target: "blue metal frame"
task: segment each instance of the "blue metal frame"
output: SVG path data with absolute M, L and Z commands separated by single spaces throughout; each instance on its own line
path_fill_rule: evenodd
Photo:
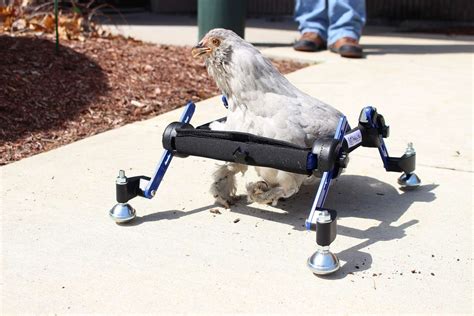
M 165 150 L 157 166 L 151 179 L 147 184 L 143 192 L 144 197 L 149 199 L 153 198 L 165 174 L 174 155 L 171 151 Z M 190 100 L 186 106 L 179 120 L 180 122 L 185 123 L 189 123 L 194 113 L 196 105 Z M 221 99 L 225 107 L 228 108 L 228 102 L 226 96 L 223 94 Z
M 222 95 L 221 99 L 223 103 L 223 104 L 227 110 L 228 108 L 228 101 L 225 95 Z
M 151 179 L 144 190 L 144 197 L 151 199 L 155 194 L 165 174 L 174 155 L 171 151 L 165 150 L 162 156 L 158 165 L 157 166 Z M 185 123 L 189 123 L 194 113 L 196 107 L 194 103 L 190 101 L 186 106 L 179 120 L 180 122 Z
M 379 135 L 379 140 L 380 140 L 378 148 L 379 153 L 383 162 L 384 168 L 387 169 L 388 165 L 389 154 L 383 139 L 382 135 Z M 373 117 L 375 110 L 375 108 L 371 106 L 364 107 L 364 111 L 367 121 L 370 122 L 372 128 L 378 128 L 373 121 Z
M 312 208 L 305 225 L 308 230 L 314 225 L 317 217 L 318 211 L 322 209 L 327 196 L 329 186 L 332 179 L 336 170 L 333 169 L 327 172 L 324 172 L 321 178 L 321 180 L 315 199 L 313 203 Z M 389 160 L 390 158 L 382 135 L 379 135 L 379 143 L 378 150 L 384 166 L 386 170 L 389 166 Z M 370 127 L 375 129 L 379 128 L 374 121 L 374 116 L 376 109 L 371 106 L 366 106 L 363 110 L 366 120 L 370 123 Z M 343 116 L 340 120 L 334 139 L 336 139 L 341 142 L 345 134 L 346 129 L 348 126 L 346 118 Z
M 334 175 L 337 171 L 336 166 L 331 170 L 323 173 L 310 213 L 306 221 L 306 228 L 310 230 L 312 224 L 315 224 L 318 212 L 322 209 L 327 197 L 329 187 Z M 148 181 L 144 190 L 144 197 L 151 199 L 155 194 L 168 168 L 173 157 L 173 153 L 169 150 L 165 150 L 158 164 L 150 181 Z M 342 116 L 339 121 L 334 137 L 338 142 L 342 142 L 348 127 L 347 117 Z M 194 113 L 196 105 L 190 101 L 186 106 L 179 121 L 185 123 L 189 123 Z M 380 136 L 380 144 L 378 148 L 379 152 L 384 164 L 386 168 L 388 161 L 388 152 L 384 143 L 382 136 Z M 377 128 L 372 119 L 375 109 L 374 107 L 369 106 L 364 108 L 364 112 L 368 120 L 373 128 Z M 316 164 L 313 157 L 308 157 L 308 166 L 311 167 Z M 227 109 L 228 105 L 227 98 L 222 95 L 222 102 Z
M 317 193 L 312 206 L 311 211 L 305 223 L 306 229 L 309 230 L 311 229 L 311 224 L 315 224 L 316 222 L 317 215 L 322 208 L 325 202 L 328 192 L 329 187 L 334 175 L 335 170 L 334 168 L 331 170 L 323 173 Z M 348 126 L 347 118 L 344 116 L 342 116 L 339 121 L 335 134 L 334 139 L 340 142 L 342 142 L 344 136 Z

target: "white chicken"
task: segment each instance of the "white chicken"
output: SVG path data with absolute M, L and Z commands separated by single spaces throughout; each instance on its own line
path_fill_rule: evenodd
M 288 142 L 305 147 L 311 147 L 315 139 L 322 137 L 333 136 L 341 114 L 338 110 L 318 100 L 299 90 L 293 85 L 272 65 L 271 61 L 262 55 L 256 48 L 233 32 L 225 29 L 210 30 L 192 51 L 193 57 L 203 56 L 209 74 L 229 101 L 227 120 L 223 122 L 213 122 L 210 127 L 215 130 L 244 132 Z M 308 176 L 263 167 L 255 167 L 261 181 L 246 184 L 249 200 L 260 203 L 276 205 L 279 199 L 289 197 L 297 193 Z M 218 203 L 226 207 L 233 203 L 236 195 L 236 184 L 235 175 L 240 172 L 245 173 L 247 166 L 235 163 L 228 163 L 219 167 L 213 175 L 214 180 L 210 190 Z

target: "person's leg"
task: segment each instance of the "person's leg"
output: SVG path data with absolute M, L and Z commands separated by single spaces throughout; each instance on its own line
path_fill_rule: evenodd
M 328 0 L 329 27 L 328 34 L 328 44 L 331 45 L 335 43 L 338 39 L 345 37 L 350 37 L 358 41 L 362 33 L 362 29 L 365 23 L 366 18 L 365 5 L 365 0 Z
M 327 30 L 329 23 L 327 5 L 327 0 L 296 0 L 295 11 L 295 21 L 299 23 L 298 29 L 302 34 L 308 32 L 316 32 L 321 36 L 323 40 L 327 40 Z
M 365 0 L 328 0 L 329 27 L 328 32 L 328 43 L 331 51 L 339 54 L 344 57 L 349 57 L 358 58 L 362 57 L 362 48 L 358 42 L 362 33 L 362 29 L 366 21 Z
M 307 51 L 316 51 L 326 48 L 327 30 L 329 23 L 327 7 L 327 0 L 296 0 L 295 11 L 295 21 L 299 23 L 298 29 L 302 35 L 300 39 L 294 43 L 294 50 Z

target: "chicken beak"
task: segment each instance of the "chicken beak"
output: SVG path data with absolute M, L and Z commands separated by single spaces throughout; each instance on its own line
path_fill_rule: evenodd
M 206 46 L 201 42 L 202 43 L 200 43 L 194 47 L 193 48 L 191 52 L 194 59 L 204 54 L 210 54 L 212 50 L 212 49 Z

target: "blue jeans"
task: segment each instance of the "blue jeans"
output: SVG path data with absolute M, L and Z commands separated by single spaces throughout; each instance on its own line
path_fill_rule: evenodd
M 295 13 L 295 19 L 299 24 L 299 30 L 301 33 L 310 32 L 316 32 L 331 45 L 339 39 L 343 37 L 349 37 L 359 40 L 366 19 L 365 8 L 365 0 L 296 0 Z

